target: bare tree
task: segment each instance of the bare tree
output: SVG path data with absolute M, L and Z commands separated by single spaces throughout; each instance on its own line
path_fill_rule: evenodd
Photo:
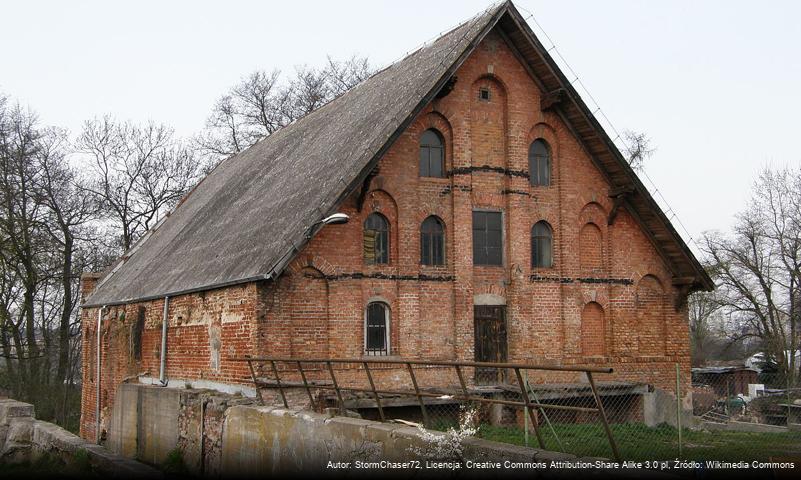
M 655 147 L 652 147 L 650 138 L 644 133 L 640 133 L 629 130 L 625 130 L 622 135 L 625 145 L 624 153 L 631 167 L 636 171 L 642 170 L 646 161 L 650 159 L 655 151 Z
M 37 290 L 42 280 L 42 257 L 46 251 L 39 240 L 41 233 L 38 227 L 42 220 L 43 209 L 37 201 L 34 185 L 37 173 L 33 159 L 39 152 L 39 133 L 36 128 L 36 115 L 18 105 L 8 108 L 4 101 L 4 108 L 0 112 L 0 235 L 2 263 L 8 280 L 18 284 L 21 298 L 8 298 L 10 310 L 3 331 L 8 331 L 13 342 L 13 348 L 6 352 L 7 359 L 23 360 L 16 369 L 21 378 L 29 379 L 27 383 L 15 382 L 15 387 L 26 386 L 25 396 L 33 396 L 40 379 L 41 356 L 36 336 L 35 305 Z
M 89 257 L 82 249 L 93 249 L 97 240 L 91 233 L 95 230 L 89 227 L 100 212 L 100 203 L 95 196 L 85 195 L 78 181 L 79 175 L 68 162 L 66 156 L 70 149 L 65 131 L 50 128 L 44 131 L 40 143 L 40 153 L 37 157 L 37 168 L 40 174 L 37 178 L 37 196 L 46 209 L 45 217 L 42 226 L 48 237 L 53 250 L 51 266 L 53 292 L 42 292 L 40 312 L 44 315 L 50 314 L 57 319 L 57 324 L 52 327 L 57 333 L 57 357 L 55 373 L 54 397 L 62 401 L 54 410 L 60 417 L 58 422 L 65 425 L 70 408 L 66 405 L 68 397 L 66 389 L 75 382 L 73 364 L 76 357 L 73 351 L 79 345 L 72 340 L 80 333 L 78 312 L 79 292 L 77 287 L 81 271 L 93 267 L 85 260 Z M 53 322 L 42 317 L 43 335 L 47 336 Z
M 201 174 L 201 163 L 191 148 L 174 139 L 173 129 L 152 122 L 141 126 L 127 122 L 119 122 L 106 115 L 105 117 L 85 122 L 83 131 L 77 141 L 78 150 L 89 157 L 88 168 L 90 178 L 82 188 L 99 199 L 106 213 L 120 233 L 119 245 L 124 252 L 163 215 L 180 200 L 199 179 Z
M 799 292 L 801 281 L 801 170 L 780 169 L 776 170 L 765 169 L 755 183 L 753 196 L 746 210 L 738 216 L 738 220 L 732 235 L 706 234 L 704 241 L 704 248 L 712 264 L 712 272 L 719 286 L 719 303 L 732 322 L 730 329 L 736 338 L 757 338 L 766 356 L 786 378 L 789 383 L 795 384 L 799 376 L 794 352 L 798 350 Z
M 70 147 L 64 131 L 39 125 L 36 115 L 29 110 L 2 100 L 0 104 L 0 355 L 3 359 L 0 369 L 0 385 L 19 399 L 34 403 L 40 416 L 67 425 L 77 425 L 79 407 L 79 390 L 74 387 L 80 344 L 76 340 L 80 332 L 77 313 L 79 272 L 97 267 L 89 264 L 97 257 L 96 239 L 92 234 L 99 203 L 79 187 L 79 175 L 68 159 Z
M 372 71 L 367 59 L 355 56 L 343 61 L 336 61 L 329 57 L 327 65 L 322 68 L 303 66 L 297 67 L 293 77 L 282 83 L 279 69 L 269 72 L 258 70 L 244 77 L 217 101 L 206 124 L 206 129 L 195 138 L 196 145 L 210 159 L 209 163 L 214 164 L 221 159 L 240 152 L 284 126 L 310 113 L 348 90 L 368 77 Z
M 704 365 L 706 361 L 715 359 L 716 347 L 720 343 L 723 324 L 721 316 L 721 306 L 716 297 L 716 292 L 697 292 L 689 297 L 688 304 L 690 327 L 691 353 L 691 359 L 694 366 Z

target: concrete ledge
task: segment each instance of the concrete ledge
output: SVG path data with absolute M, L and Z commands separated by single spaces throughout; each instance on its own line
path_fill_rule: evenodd
M 764 433 L 781 433 L 789 431 L 788 427 L 744 422 L 732 421 L 724 424 L 711 422 L 702 422 L 700 426 L 702 428 L 711 431 L 726 431 L 741 432 Z
M 10 422 L 12 418 L 23 418 L 25 417 L 30 418 L 34 417 L 34 406 L 30 404 L 10 399 L 2 399 L 0 402 L 0 425 L 6 425 Z
M 351 417 L 330 417 L 312 412 L 270 407 L 240 406 L 230 407 L 226 412 L 222 445 L 222 468 L 228 475 L 243 476 L 253 474 L 266 475 L 278 473 L 325 472 L 328 462 L 353 463 L 357 461 L 370 462 L 382 460 L 397 462 L 427 459 L 418 452 L 431 448 L 418 429 L 407 425 L 383 423 Z M 518 462 L 576 460 L 577 456 L 495 442 L 477 438 L 465 438 L 462 443 L 462 454 L 468 460 L 501 462 L 507 460 Z M 430 431 L 435 436 L 445 436 L 443 432 Z M 363 470 L 354 473 L 363 474 L 369 471 Z
M 79 463 L 79 453 L 83 451 L 87 455 L 90 466 L 95 474 L 108 475 L 118 478 L 163 478 L 162 472 L 143 464 L 132 461 L 110 452 L 100 446 L 89 443 L 77 436 L 54 424 L 38 420 L 33 417 L 34 409 L 32 405 L 12 400 L 0 400 L 0 460 L 9 463 L 19 463 L 32 461 L 44 455 L 55 455 L 67 466 Z

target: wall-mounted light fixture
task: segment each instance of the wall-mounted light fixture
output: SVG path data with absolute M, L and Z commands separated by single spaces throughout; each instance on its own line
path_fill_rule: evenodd
M 308 229 L 306 235 L 306 239 L 311 239 L 315 232 L 315 228 L 319 225 L 330 225 L 345 224 L 349 222 L 350 218 L 347 214 L 338 212 L 333 214 L 318 221 L 311 225 Z

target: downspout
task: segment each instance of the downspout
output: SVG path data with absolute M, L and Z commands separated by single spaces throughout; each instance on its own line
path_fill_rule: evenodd
M 166 355 L 168 323 L 169 296 L 165 296 L 164 301 L 162 325 L 161 352 L 159 381 L 162 387 L 168 384 L 166 377 Z
M 96 407 L 95 411 L 96 421 L 96 443 L 99 445 L 101 441 L 100 425 L 101 425 L 100 413 L 101 405 L 101 362 L 102 358 L 101 354 L 102 342 L 101 338 L 102 316 L 103 311 L 106 307 L 104 306 L 98 309 L 96 332 L 97 336 L 97 342 L 96 349 L 97 353 L 96 357 Z

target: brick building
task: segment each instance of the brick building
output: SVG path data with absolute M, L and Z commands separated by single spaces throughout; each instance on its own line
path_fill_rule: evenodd
M 603 364 L 616 368 L 611 380 L 645 383 L 667 391 L 675 387 L 675 362 L 690 373 L 686 296 L 694 290 L 712 288 L 709 278 L 602 128 L 510 2 L 496 5 L 376 74 L 327 105 L 220 164 L 175 209 L 102 276 L 86 274 L 83 280 L 83 400 L 81 435 L 92 438 L 106 426 L 117 385 L 126 380 L 221 387 L 249 384 L 247 365 L 229 360 L 242 355 L 355 358 L 367 356 L 462 360 L 502 360 L 569 365 Z M 338 211 L 350 216 L 348 224 L 323 226 L 319 221 Z M 421 374 L 436 382 L 436 369 Z M 552 381 L 577 381 L 563 376 Z

